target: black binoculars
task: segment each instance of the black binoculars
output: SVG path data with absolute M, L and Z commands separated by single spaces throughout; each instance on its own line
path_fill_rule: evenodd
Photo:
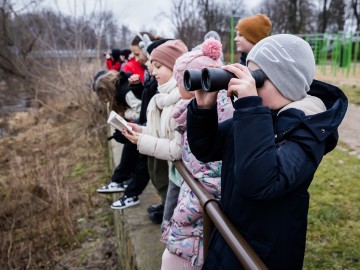
M 229 81 L 233 78 L 237 78 L 234 74 L 226 70 L 219 68 L 205 68 L 200 71 L 198 70 L 186 70 L 184 73 L 184 86 L 187 91 L 193 91 L 197 90 L 202 89 L 207 92 L 214 92 L 218 91 L 222 89 L 227 89 Z M 256 70 L 254 71 L 250 71 L 252 76 L 255 80 L 257 89 L 263 86 L 265 80 L 268 79 L 265 73 L 261 70 Z

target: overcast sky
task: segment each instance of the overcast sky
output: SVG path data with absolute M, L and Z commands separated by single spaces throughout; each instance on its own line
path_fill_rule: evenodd
M 172 0 L 43 0 L 40 7 L 51 7 L 56 9 L 60 9 L 61 12 L 71 15 L 78 14 L 83 14 L 83 7 L 85 2 L 85 8 L 88 13 L 94 10 L 112 10 L 119 23 L 127 25 L 131 30 L 136 31 L 144 30 L 144 26 L 149 26 L 153 29 L 156 29 L 158 34 L 169 37 L 174 33 L 171 22 L 169 18 Z M 244 1 L 249 9 L 253 7 L 261 1 L 259 0 L 244 0 Z M 30 0 L 15 0 L 16 3 L 28 3 Z M 149 27 L 145 27 L 147 30 Z

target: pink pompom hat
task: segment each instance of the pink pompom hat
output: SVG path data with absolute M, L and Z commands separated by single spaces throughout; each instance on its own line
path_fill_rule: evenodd
M 220 59 L 222 52 L 222 44 L 217 40 L 211 37 L 205 40 L 201 45 L 201 50 L 195 50 L 188 52 L 184 54 L 176 60 L 173 70 L 173 75 L 180 86 L 184 87 L 183 78 L 185 70 L 189 69 L 196 70 L 200 70 L 203 68 L 211 66 L 222 66 L 223 62 Z

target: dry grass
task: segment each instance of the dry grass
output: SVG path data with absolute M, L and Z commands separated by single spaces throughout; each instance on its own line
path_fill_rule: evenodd
M 37 98 L 42 108 L 28 112 L 12 115 L 8 125 L 9 136 L 0 139 L 0 238 L 2 239 L 0 249 L 0 269 L 52 269 L 62 255 L 68 250 L 79 246 L 84 239 L 84 230 L 89 230 L 78 226 L 78 219 L 92 219 L 96 208 L 106 201 L 94 193 L 94 185 L 104 182 L 100 178 L 108 177 L 109 173 L 106 148 L 106 111 L 90 88 L 91 78 L 95 71 L 87 64 L 66 65 L 66 68 L 58 67 L 45 76 L 36 80 Z

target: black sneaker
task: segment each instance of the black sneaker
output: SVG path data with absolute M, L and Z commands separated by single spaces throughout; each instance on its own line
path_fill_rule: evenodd
M 123 182 L 123 183 L 112 182 L 108 184 L 103 186 L 96 190 L 99 193 L 116 193 L 125 191 L 125 190 L 128 185 L 127 184 Z
M 112 209 L 124 209 L 129 207 L 134 206 L 140 203 L 138 196 L 134 196 L 128 197 L 125 195 L 121 197 L 120 196 L 119 200 L 115 201 L 111 206 Z
M 150 213 L 155 212 L 159 212 L 164 210 L 164 205 L 162 204 L 154 204 L 150 205 L 147 209 L 147 212 Z

